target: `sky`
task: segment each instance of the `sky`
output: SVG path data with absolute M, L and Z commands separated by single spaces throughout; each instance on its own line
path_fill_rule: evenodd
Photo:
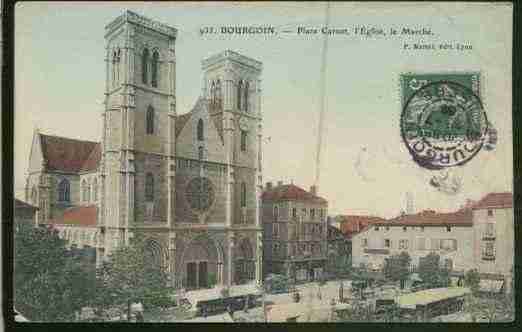
M 362 214 L 393 217 L 405 209 L 407 193 L 411 193 L 414 209 L 455 210 L 468 199 L 479 199 L 491 191 L 513 191 L 511 98 L 512 10 L 509 4 L 407 3 L 331 3 L 330 27 L 351 28 L 357 26 L 391 28 L 430 28 L 434 36 L 393 37 L 329 36 L 324 90 L 326 101 L 319 194 L 329 201 L 329 214 Z M 177 113 L 182 114 L 190 110 L 201 92 L 202 80 L 201 60 L 228 48 L 262 62 L 262 110 L 265 141 L 263 145 L 263 181 L 293 183 L 307 189 L 313 184 L 315 175 L 315 157 L 319 125 L 322 35 L 304 36 L 295 34 L 259 35 L 199 35 L 200 28 L 207 26 L 274 26 L 278 31 L 285 29 L 296 30 L 298 26 L 321 26 L 325 19 L 325 3 L 141 3 L 137 2 L 51 3 L 17 3 L 15 11 L 15 150 L 14 163 L 15 195 L 22 199 L 33 132 L 37 127 L 42 133 L 96 141 L 100 140 L 105 78 L 104 51 L 104 26 L 128 9 L 179 29 L 176 43 L 177 65 Z M 400 73 L 470 72 L 481 72 L 481 96 L 488 118 L 498 131 L 498 141 L 494 150 L 480 152 L 464 166 L 435 171 L 423 169 L 413 161 L 401 139 L 399 124 L 401 109 Z M 444 42 L 472 44 L 474 49 L 462 52 L 456 51 L 403 50 L 403 44 L 413 42 L 436 43 Z M 462 184 L 457 194 L 444 193 L 429 185 L 430 178 L 447 174 L 460 180 Z

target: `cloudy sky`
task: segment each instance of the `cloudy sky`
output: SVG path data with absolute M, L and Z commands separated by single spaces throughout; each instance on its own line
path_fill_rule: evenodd
M 444 210 L 456 209 L 467 199 L 478 199 L 490 191 L 512 191 L 511 53 L 511 6 L 499 4 L 353 4 L 332 3 L 330 26 L 351 29 L 357 26 L 391 28 L 430 28 L 435 35 L 420 37 L 370 37 L 338 35 L 330 37 L 326 73 L 326 109 L 320 192 L 329 201 L 331 214 L 369 214 L 387 217 L 396 215 L 406 207 L 406 192 L 412 193 L 414 210 L 430 208 Z M 325 18 L 325 3 L 259 3 L 255 4 L 179 3 L 30 3 L 18 3 L 15 13 L 15 194 L 22 198 L 32 136 L 35 126 L 44 133 L 99 141 L 101 136 L 101 117 L 105 75 L 104 56 L 104 26 L 127 9 L 177 28 L 177 86 L 178 114 L 187 113 L 201 92 L 201 60 L 225 49 L 231 49 L 263 62 L 262 85 L 263 92 L 262 107 L 265 136 L 270 137 L 264 144 L 264 181 L 292 182 L 305 188 L 313 184 L 319 113 L 322 36 L 300 36 L 296 34 L 258 35 L 222 35 L 200 36 L 199 29 L 206 26 L 269 25 L 279 30 L 295 30 L 300 26 L 321 26 Z M 444 171 L 427 171 L 413 162 L 400 137 L 399 120 L 401 111 L 399 75 L 405 72 L 452 72 L 457 71 L 481 71 L 482 96 L 489 119 L 498 131 L 498 142 L 494 151 L 482 151 L 465 166 L 449 169 L 449 175 L 462 183 L 457 194 L 446 194 L 429 185 L 432 176 L 445 176 Z M 411 51 L 403 49 L 403 43 L 470 43 L 474 49 L 466 51 Z

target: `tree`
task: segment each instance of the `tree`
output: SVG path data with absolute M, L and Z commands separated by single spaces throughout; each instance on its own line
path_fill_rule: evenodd
M 411 258 L 407 252 L 402 252 L 398 255 L 394 255 L 386 259 L 384 269 L 384 273 L 386 277 L 392 280 L 401 282 L 401 289 L 403 289 L 405 281 L 408 279 L 410 272 L 410 268 Z
M 74 319 L 74 313 L 92 302 L 94 290 L 94 278 L 87 272 L 88 268 L 74 255 L 65 246 L 66 242 L 59 238 L 57 231 L 51 228 L 40 227 L 36 228 L 29 225 L 20 224 L 14 238 L 14 306 L 31 320 L 38 321 L 69 321 Z
M 103 285 L 104 293 L 98 299 L 98 303 L 111 304 L 127 305 L 127 319 L 130 320 L 130 307 L 132 302 L 142 302 L 145 308 L 161 306 L 162 303 L 168 302 L 169 289 L 167 285 L 168 279 L 166 271 L 160 266 L 154 264 L 154 260 L 150 257 L 145 245 L 145 239 L 141 234 L 137 234 L 132 240 L 130 245 L 120 246 L 113 251 L 109 256 L 107 261 L 103 263 L 98 272 L 98 284 Z
M 419 275 L 420 277 L 428 288 L 446 287 L 450 284 L 449 277 L 449 272 L 447 269 L 440 266 L 440 256 L 433 252 L 420 259 L 419 266 Z
M 468 287 L 475 293 L 478 291 L 480 282 L 480 275 L 478 271 L 475 269 L 471 269 L 473 270 L 468 270 L 465 274 L 464 278 L 465 284 Z

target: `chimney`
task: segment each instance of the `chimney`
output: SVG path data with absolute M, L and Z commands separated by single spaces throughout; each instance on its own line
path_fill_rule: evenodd
M 314 196 L 317 195 L 317 187 L 314 185 L 313 184 L 310 188 L 310 194 L 311 192 Z
M 282 186 L 283 185 L 283 181 L 278 181 L 277 184 L 278 186 Z
M 271 190 L 272 188 L 272 182 L 267 182 L 266 184 L 266 188 L 267 190 Z

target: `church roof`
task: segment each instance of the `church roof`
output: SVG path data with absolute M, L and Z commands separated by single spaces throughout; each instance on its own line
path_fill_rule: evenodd
M 326 199 L 315 195 L 293 184 L 289 184 L 285 185 L 280 185 L 273 188 L 265 190 L 262 195 L 262 201 L 282 201 L 286 200 L 307 201 L 314 201 L 322 203 L 327 203 Z
M 101 148 L 100 143 L 55 136 L 40 134 L 42 153 L 48 170 L 69 172 L 92 171 L 97 169 L 101 158 Z
M 202 107 L 205 103 L 205 99 L 201 97 L 196 101 L 196 103 L 193 108 L 190 112 L 180 115 L 176 116 L 175 132 L 177 138 L 178 137 L 186 124 L 194 113 Z M 211 118 L 218 133 L 220 137 L 222 143 L 224 142 L 222 116 L 220 115 L 212 115 L 211 113 Z
M 35 210 L 39 209 L 38 207 L 30 204 L 19 199 L 16 198 L 14 199 L 15 203 L 15 210 L 22 209 L 28 209 Z
M 85 206 L 73 207 L 66 209 L 62 215 L 48 221 L 49 224 L 67 225 L 84 226 L 82 227 L 96 226 L 97 214 L 97 207 L 93 205 L 89 206 Z

